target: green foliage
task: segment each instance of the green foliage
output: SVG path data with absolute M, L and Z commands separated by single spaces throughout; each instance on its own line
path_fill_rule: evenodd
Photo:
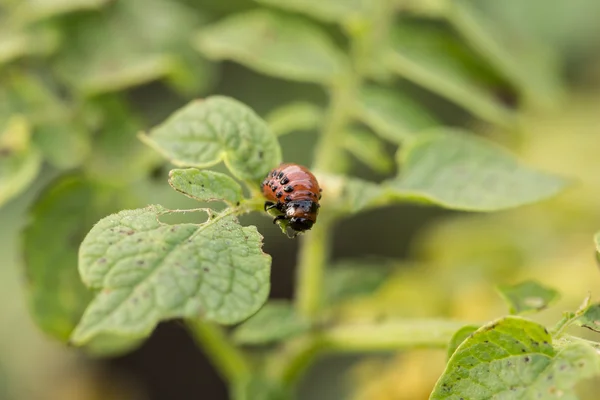
M 144 141 L 160 152 L 174 164 L 180 166 L 193 166 L 199 168 L 209 167 L 223 160 L 234 175 L 240 179 L 258 181 L 265 177 L 267 173 L 281 162 L 281 152 L 275 136 L 270 131 L 265 122 L 246 106 L 232 99 L 216 96 L 205 100 L 192 102 L 169 118 L 166 122 L 155 128 L 146 136 L 142 136 Z
M 532 312 L 539 311 L 547 307 L 551 304 L 557 301 L 560 296 L 558 291 L 544 286 L 534 281 L 527 281 L 514 285 L 499 285 L 498 289 L 501 295 L 509 305 L 509 310 L 511 314 L 522 314 Z
M 438 381 L 430 399 L 484 398 L 496 397 L 500 398 L 531 399 L 576 398 L 573 389 L 577 382 L 600 373 L 600 360 L 595 349 L 584 343 L 575 343 L 555 348 L 551 336 L 545 328 L 537 323 L 516 317 L 505 317 L 480 328 L 461 344 L 451 358 L 445 372 Z
M 253 226 L 245 228 L 237 223 L 235 217 L 226 212 L 217 215 L 209 213 L 209 220 L 202 224 L 189 224 L 169 225 L 159 221 L 159 217 L 169 211 L 157 205 L 143 209 L 126 211 L 107 217 L 94 226 L 82 243 L 79 255 L 79 269 L 83 282 L 97 292 L 72 336 L 72 342 L 82 345 L 100 333 L 114 333 L 138 338 L 148 335 L 160 320 L 178 317 L 201 317 L 223 323 L 236 323 L 255 313 L 267 298 L 269 286 L 270 257 L 261 252 L 261 237 Z
M 599 344 L 564 334 L 572 324 L 599 331 L 599 306 L 586 300 L 577 312 L 567 312 L 551 330 L 524 317 L 506 316 L 486 324 L 479 317 L 449 318 L 466 282 L 477 281 L 487 294 L 502 276 L 495 264 L 517 270 L 518 254 L 506 257 L 504 243 L 486 248 L 479 240 L 495 241 L 494 232 L 467 240 L 453 236 L 448 248 L 435 248 L 443 262 L 427 260 L 415 267 L 380 259 L 333 261 L 336 226 L 356 215 L 387 206 L 378 222 L 352 233 L 359 241 L 384 240 L 399 249 L 406 221 L 394 217 L 399 204 L 427 205 L 452 210 L 486 212 L 506 210 L 550 199 L 565 189 L 569 181 L 519 157 L 526 148 L 529 111 L 555 107 L 566 87 L 559 73 L 559 55 L 527 20 L 515 28 L 516 17 L 500 5 L 459 0 L 288 0 L 258 0 L 253 4 L 173 0 L 35 0 L 0 2 L 0 205 L 21 199 L 28 190 L 56 176 L 34 203 L 22 238 L 30 313 L 44 333 L 96 356 L 126 353 L 142 343 L 163 320 L 184 319 L 190 333 L 228 384 L 232 399 L 282 400 L 293 398 L 297 381 L 321 353 L 404 351 L 422 347 L 447 350 L 449 360 L 430 399 L 527 398 L 575 398 L 574 384 L 600 373 Z M 266 215 L 260 183 L 277 164 L 307 159 L 323 190 L 317 224 L 300 239 L 294 301 L 269 300 L 271 256 L 263 253 L 262 230 L 271 223 L 243 226 L 245 213 Z M 521 276 L 521 284 L 498 286 L 512 314 L 533 313 L 554 304 L 560 292 Z M 461 250 L 481 256 L 459 260 L 463 270 L 446 268 Z M 518 243 L 520 247 L 550 247 L 544 237 Z M 168 162 L 181 168 L 168 172 L 163 167 Z M 318 133 L 312 159 L 312 134 Z M 230 331 L 218 325 L 241 324 Z M 277 236 L 265 235 L 274 247 Z M 468 112 L 456 113 L 453 104 Z
M 399 161 L 405 166 L 397 180 L 391 182 L 390 186 L 396 195 L 428 201 L 448 208 L 477 211 L 493 211 L 532 203 L 554 195 L 561 191 L 567 183 L 564 179 L 520 165 L 509 153 L 484 139 L 471 137 L 459 131 L 445 129 L 422 135 L 399 152 Z

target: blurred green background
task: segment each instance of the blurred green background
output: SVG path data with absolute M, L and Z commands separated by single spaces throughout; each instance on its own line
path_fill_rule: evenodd
M 68 336 L 70 315 L 33 319 L 56 300 L 76 315 L 86 304 L 75 304 L 67 295 L 53 299 L 30 295 L 35 284 L 57 289 L 74 275 L 64 276 L 65 267 L 75 268 L 77 245 L 98 218 L 118 210 L 159 203 L 172 209 L 194 205 L 166 184 L 168 166 L 136 140 L 136 133 L 158 123 L 192 98 L 221 93 L 245 102 L 263 116 L 291 101 L 305 101 L 325 108 L 328 95 L 319 85 L 270 77 L 234 62 L 210 60 L 192 46 L 192 38 L 200 28 L 247 10 L 269 7 L 270 1 L 228 0 L 0 0 L 0 133 L 8 132 L 24 146 L 22 156 L 34 166 L 13 181 L 14 167 L 2 162 L 0 168 L 0 261 L 0 400 L 168 399 L 226 399 L 226 387 L 177 321 L 161 325 L 149 340 L 131 353 L 96 359 L 55 339 Z M 564 309 L 574 309 L 589 290 L 597 297 L 600 283 L 592 237 L 600 227 L 600 28 L 600 3 L 596 0 L 548 1 L 542 0 L 483 0 L 471 2 L 505 32 L 515 34 L 557 63 L 555 70 L 539 63 L 540 73 L 551 70 L 560 93 L 550 105 L 519 100 L 514 85 L 499 77 L 496 66 L 480 53 L 475 62 L 459 51 L 451 54 L 451 59 L 466 67 L 466 77 L 481 77 L 497 102 L 516 110 L 520 128 L 512 131 L 477 119 L 458 105 L 408 79 L 381 78 L 387 88 L 411 95 L 442 124 L 467 127 L 510 148 L 527 164 L 575 179 L 575 185 L 555 200 L 489 215 L 453 212 L 411 205 L 387 207 L 358 215 L 337 225 L 333 253 L 334 261 L 366 257 L 375 267 L 391 266 L 393 271 L 374 292 L 339 304 L 337 311 L 340 319 L 367 320 L 384 316 L 450 317 L 481 322 L 507 313 L 493 285 L 533 278 L 562 291 L 562 302 L 535 318 L 552 324 Z M 421 350 L 397 354 L 324 357 L 311 369 L 299 388 L 302 399 L 426 399 L 444 367 L 445 352 Z M 292 298 L 297 241 L 288 240 L 265 216 L 250 215 L 242 222 L 256 224 L 264 237 L 265 251 L 273 256 L 271 298 Z M 444 2 L 396 0 L 398 23 L 439 29 L 462 44 L 460 36 L 439 14 Z M 310 165 L 318 132 L 308 129 L 280 137 L 285 161 Z M 395 172 L 371 169 L 352 155 L 346 161 L 351 174 L 377 182 Z M 343 50 L 348 46 L 343 30 L 334 21 L 316 21 Z M 404 37 L 414 46 L 441 46 L 422 36 Z M 338 0 L 334 3 L 359 10 L 363 1 Z M 583 395 L 599 388 L 593 382 L 580 388 Z M 388 143 L 383 154 L 392 155 L 395 147 Z M 54 336 L 44 334 L 35 323 L 45 326 Z

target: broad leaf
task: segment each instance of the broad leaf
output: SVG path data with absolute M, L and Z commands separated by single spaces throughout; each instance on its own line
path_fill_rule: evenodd
M 277 135 L 280 136 L 296 131 L 303 131 L 316 129 L 321 122 L 323 117 L 323 113 L 321 109 L 315 105 L 307 102 L 294 102 L 280 107 L 271 112 L 266 118 L 267 123 L 272 131 Z
M 590 306 L 585 310 L 581 316 L 574 320 L 574 323 L 580 326 L 587 328 L 596 332 L 600 332 L 600 303 L 595 303 Z
M 99 335 L 108 333 L 140 338 L 147 337 L 159 321 L 175 318 L 202 318 L 224 324 L 233 324 L 246 319 L 260 308 L 268 296 L 271 257 L 262 252 L 262 238 L 254 227 L 241 227 L 233 216 L 227 214 L 213 215 L 206 223 L 170 225 L 160 222 L 158 218 L 169 211 L 159 206 L 151 206 L 144 209 L 128 210 L 104 218 L 94 226 L 82 243 L 79 254 L 79 272 L 85 284 L 96 291 L 96 296 L 86 310 L 71 339 L 76 344 L 84 344 Z
M 201 171 L 194 168 L 188 169 L 179 169 L 171 170 L 169 174 L 169 184 L 177 191 L 193 199 L 203 202 L 217 200 L 222 200 L 232 205 L 239 203 L 243 197 L 242 189 L 240 185 L 226 174 L 210 171 Z
M 451 209 L 478 211 L 492 211 L 515 207 L 543 200 L 555 195 L 565 188 L 567 181 L 554 175 L 536 170 L 521 164 L 507 151 L 487 140 L 470 135 L 457 130 L 445 129 L 422 135 L 399 152 L 402 171 L 396 180 L 389 182 L 389 187 L 393 193 L 401 198 L 430 202 Z
M 498 100 L 492 93 L 492 89 L 498 86 L 497 79 L 478 61 L 476 57 L 448 32 L 437 28 L 433 29 L 424 24 L 410 24 L 406 23 L 398 26 L 394 34 L 394 50 L 387 57 L 389 68 L 404 78 L 424 87 L 441 96 L 460 105 L 481 119 L 503 126 L 512 126 L 514 122 L 514 114 Z
M 392 171 L 395 165 L 391 156 L 386 152 L 385 145 L 381 140 L 366 130 L 353 129 L 345 133 L 343 145 L 347 151 L 364 164 L 373 170 L 380 173 L 388 173 Z
M 551 337 L 545 328 L 537 323 L 516 317 L 507 317 L 481 327 L 459 346 L 436 385 L 430 399 L 481 399 L 485 398 L 534 399 L 576 398 L 573 387 L 580 381 L 600 373 L 600 358 L 593 347 L 582 343 L 572 343 L 559 348 L 553 347 Z
M 27 29 L 16 27 L 0 15 L 0 65 L 9 63 L 21 58 L 29 56 L 42 55 L 47 55 L 54 51 L 59 43 L 58 33 L 54 30 L 48 27 L 39 27 Z
M 319 176 L 319 181 L 323 190 L 323 209 L 328 209 L 328 212 L 337 212 L 345 214 L 352 214 L 389 203 L 394 199 L 386 193 L 381 185 L 361 179 L 338 175 L 320 173 Z
M 346 73 L 346 61 L 343 55 L 326 34 L 318 27 L 302 19 L 273 13 L 263 10 L 257 10 L 229 17 L 201 31 L 198 35 L 195 42 L 198 49 L 209 58 L 217 60 L 232 60 L 263 73 L 287 79 L 323 83 L 331 83 Z
M 292 11 L 303 13 L 328 22 L 339 23 L 349 23 L 355 21 L 364 19 L 367 17 L 374 2 L 367 0 L 330 0 L 326 1 L 314 0 L 290 0 L 286 1 L 270 0 L 256 0 L 260 3 Z
M 15 9 L 16 18 L 23 21 L 27 21 L 31 22 L 49 18 L 77 11 L 90 10 L 95 10 L 102 7 L 112 0 L 27 0 L 21 2 Z
M 411 137 L 423 129 L 430 128 L 436 125 L 434 118 L 423 108 L 416 103 L 411 99 L 399 93 L 396 93 L 386 89 L 371 86 L 362 89 L 358 99 L 358 109 L 357 111 L 359 119 L 365 123 L 383 138 L 394 143 L 401 143 L 406 139 Z
M 251 318 L 235 329 L 233 336 L 233 340 L 238 343 L 244 345 L 261 345 L 281 341 L 301 334 L 310 328 L 310 323 L 297 314 L 292 304 L 286 301 L 270 301 Z
M 515 285 L 499 285 L 498 289 L 501 295 L 508 304 L 509 308 L 511 314 L 521 314 L 538 311 L 542 310 L 559 299 L 560 295 L 558 291 L 544 286 L 534 281 L 526 281 Z
M 457 348 L 475 332 L 479 329 L 479 325 L 466 325 L 457 331 L 453 336 L 450 341 L 448 345 L 447 354 L 447 358 L 450 359 L 455 352 Z
M 204 100 L 194 101 L 176 112 L 163 123 L 150 131 L 149 135 L 141 137 L 145 142 L 161 153 L 177 166 L 188 166 L 200 168 L 207 168 L 223 160 L 232 173 L 240 179 L 258 181 L 264 178 L 269 171 L 281 163 L 281 151 L 276 137 L 268 128 L 265 122 L 261 119 L 248 107 L 233 99 L 220 96 L 213 96 Z
M 450 2 L 445 16 L 461 35 L 507 79 L 519 89 L 526 99 L 538 105 L 556 105 L 561 89 L 558 77 L 560 75 L 557 60 L 549 57 L 549 48 L 544 48 L 545 42 L 533 42 L 531 36 L 524 35 L 522 31 L 517 33 L 509 26 L 499 24 L 492 15 L 481 11 L 469 1 L 459 0 Z
M 42 160 L 39 151 L 35 148 L 31 146 L 30 137 L 30 127 L 28 123 L 24 118 L 16 116 L 9 120 L 5 126 L 0 126 L 0 206 L 26 189 L 36 177 L 39 171 Z
M 62 26 L 65 36 L 69 38 L 69 45 L 62 48 L 56 63 L 56 69 L 60 77 L 75 90 L 84 95 L 92 95 L 121 90 L 156 80 L 165 78 L 183 92 L 196 92 L 207 83 L 207 66 L 194 52 L 189 43 L 189 36 L 201 23 L 197 13 L 190 12 L 184 5 L 163 0 L 130 0 L 115 2 L 96 12 L 77 15 L 66 19 Z

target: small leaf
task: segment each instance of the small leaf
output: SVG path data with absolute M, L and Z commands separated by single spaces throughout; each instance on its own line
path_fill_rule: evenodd
M 204 168 L 212 166 L 223 160 L 234 176 L 240 179 L 258 181 L 264 178 L 269 171 L 281 163 L 281 151 L 276 136 L 270 131 L 265 122 L 261 119 L 248 107 L 233 99 L 220 96 L 214 96 L 202 101 L 194 101 L 176 112 L 163 123 L 150 131 L 149 135 L 141 137 L 144 141 L 168 158 L 174 165 Z
M 388 183 L 393 193 L 402 198 L 420 201 L 428 201 L 446 208 L 475 211 L 492 211 L 511 208 L 543 200 L 558 194 L 567 184 L 566 180 L 557 176 L 530 168 L 519 163 L 509 152 L 487 140 L 453 129 L 441 129 L 420 136 L 399 152 L 402 169 L 400 176 L 395 180 Z
M 26 189 L 33 181 L 37 176 L 41 165 L 42 159 L 38 150 L 30 145 L 30 127 L 27 121 L 22 117 L 16 116 L 8 120 L 6 127 L 0 126 L 0 129 L 4 128 L 4 131 L 0 131 L 0 206 Z
M 596 332 L 600 332 L 600 303 L 596 303 L 591 305 L 585 310 L 581 316 L 574 320 L 574 323 L 580 326 L 587 328 Z
M 85 13 L 73 18 L 67 18 L 61 27 L 65 36 L 69 38 L 69 46 L 64 46 L 56 60 L 56 70 L 60 78 L 72 88 L 85 96 L 89 96 L 122 90 L 159 79 L 165 79 L 184 92 L 196 92 L 207 84 L 208 69 L 205 62 L 197 56 L 189 44 L 189 36 L 202 23 L 198 13 L 193 13 L 181 3 L 175 3 L 165 0 L 130 0 L 113 2 L 108 6 L 96 12 Z M 189 76 L 197 76 L 193 81 L 186 79 L 186 83 L 192 87 L 184 88 L 176 81 Z
M 358 117 L 381 137 L 394 143 L 401 143 L 414 135 L 423 129 L 430 128 L 436 125 L 436 121 L 426 110 L 409 98 L 398 93 L 385 89 L 372 86 L 361 90 L 358 101 Z
M 332 304 L 348 298 L 352 298 L 370 294 L 377 290 L 385 281 L 390 274 L 390 269 L 388 265 L 381 265 L 375 262 L 353 261 L 345 261 L 332 266 L 326 270 L 326 276 L 325 280 L 327 283 L 324 295 L 326 304 Z
M 430 400 L 447 399 L 479 399 L 488 398 L 533 399 L 575 398 L 574 386 L 580 381 L 600 373 L 600 359 L 594 348 L 584 343 L 572 343 L 559 348 L 553 348 L 551 337 L 542 325 L 517 317 L 507 317 L 483 326 L 461 344 L 451 358 L 443 374 L 438 381 L 431 395 Z
M 217 60 L 232 60 L 265 74 L 292 80 L 322 83 L 331 83 L 346 73 L 346 61 L 343 55 L 327 35 L 315 25 L 299 18 L 277 14 L 263 10 L 258 10 L 235 15 L 202 30 L 197 37 L 195 42 L 198 49 L 209 58 Z
M 355 157 L 374 171 L 381 173 L 388 173 L 392 171 L 395 165 L 391 156 L 386 152 L 385 145 L 381 140 L 366 130 L 353 129 L 345 133 L 343 146 L 346 150 Z
M 272 131 L 277 135 L 280 136 L 297 131 L 305 131 L 317 128 L 321 122 L 323 117 L 323 113 L 321 109 L 315 105 L 307 102 L 294 102 L 280 107 L 271 112 L 266 118 L 267 123 Z
M 201 171 L 194 168 L 188 169 L 179 169 L 171 170 L 169 174 L 169 183 L 176 191 L 180 192 L 193 199 L 204 202 L 206 201 L 221 200 L 233 205 L 241 201 L 243 197 L 241 186 L 227 175 L 221 173 L 210 171 Z
M 307 331 L 310 327 L 310 323 L 297 315 L 292 304 L 286 301 L 270 301 L 260 310 L 247 321 L 234 330 L 233 337 L 234 341 L 243 345 L 262 345 L 277 342 L 294 337 Z
M 199 225 L 191 224 L 169 225 L 159 222 L 158 217 L 169 211 L 159 206 L 151 206 L 144 209 L 128 210 L 104 218 L 94 226 L 82 243 L 79 254 L 79 269 L 82 280 L 97 293 L 70 339 L 76 344 L 82 345 L 99 335 L 106 333 L 134 338 L 142 338 L 148 335 L 160 321 L 175 318 L 202 318 L 224 324 L 233 324 L 248 318 L 260 308 L 268 296 L 271 258 L 262 252 L 261 237 L 254 227 L 243 227 L 226 211 Z
M 439 28 L 432 28 L 423 24 L 411 24 L 405 23 L 398 26 L 394 33 L 394 49 L 387 58 L 389 68 L 404 78 L 424 87 L 441 96 L 460 105 L 479 118 L 501 126 L 512 126 L 514 122 L 514 114 L 497 99 L 492 93 L 492 88 L 499 85 L 493 80 L 498 80 L 478 58 L 449 32 Z
M 467 339 L 476 331 L 481 327 L 477 325 L 466 325 L 457 331 L 453 336 L 450 341 L 448 345 L 447 354 L 447 358 L 450 359 L 460 345 Z
M 534 281 L 527 281 L 514 285 L 499 285 L 498 288 L 500 294 L 508 304 L 509 308 L 511 314 L 520 314 L 529 313 L 542 310 L 559 299 L 560 295 L 558 291 L 544 286 Z

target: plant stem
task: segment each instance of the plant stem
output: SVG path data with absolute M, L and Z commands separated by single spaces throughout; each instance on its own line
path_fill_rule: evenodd
M 188 320 L 187 324 L 193 334 L 194 339 L 203 350 L 223 379 L 231 385 L 236 385 L 249 380 L 251 373 L 250 367 L 247 360 L 240 349 L 239 349 L 227 338 L 222 329 L 215 324 L 197 319 L 192 320 Z

